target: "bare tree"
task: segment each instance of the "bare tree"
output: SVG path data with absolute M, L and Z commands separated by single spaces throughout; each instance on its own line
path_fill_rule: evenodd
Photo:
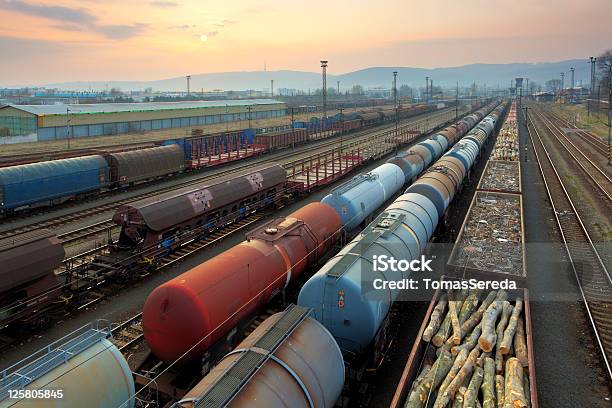
M 612 62 L 612 50 L 607 50 L 597 57 L 597 63 L 598 73 L 597 78 L 601 87 L 601 95 L 608 95 L 608 88 L 610 72 L 610 68 L 609 67 Z
M 561 80 L 557 78 L 553 78 L 553 79 L 546 81 L 545 86 L 547 91 L 554 93 L 561 89 Z

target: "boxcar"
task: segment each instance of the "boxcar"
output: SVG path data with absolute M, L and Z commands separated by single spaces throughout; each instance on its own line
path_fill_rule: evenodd
M 108 186 L 110 181 L 109 174 L 109 167 L 105 159 L 99 155 L 88 156 L 43 162 L 0 168 L 0 212 L 23 208 L 57 204 L 68 200 L 80 194 L 97 191 Z
M 169 145 L 167 146 L 156 147 L 109 154 L 106 157 L 110 167 L 111 180 L 115 183 L 122 185 L 133 184 L 141 181 L 148 180 L 167 175 L 182 172 L 185 167 L 185 160 L 183 150 L 180 145 Z

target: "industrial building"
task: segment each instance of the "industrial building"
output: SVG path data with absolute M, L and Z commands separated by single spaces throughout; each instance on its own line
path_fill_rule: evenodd
M 23 137 L 31 141 L 43 141 L 94 136 L 117 135 L 129 133 L 139 133 L 155 130 L 205 125 L 242 120 L 279 117 L 286 114 L 286 105 L 282 102 L 266 99 L 201 101 L 137 103 L 57 105 L 9 105 L 0 107 L 0 135 Z

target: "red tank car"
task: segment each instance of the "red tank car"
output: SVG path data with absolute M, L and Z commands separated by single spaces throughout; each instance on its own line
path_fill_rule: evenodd
M 241 339 L 232 337 L 238 331 L 233 329 L 246 320 L 297 277 L 309 266 L 316 264 L 319 258 L 331 248 L 338 239 L 341 226 L 340 218 L 334 209 L 323 203 L 312 203 L 289 215 L 269 222 L 248 234 L 246 240 L 185 273 L 159 286 L 149 296 L 143 308 L 143 325 L 145 338 L 152 351 L 163 361 L 171 362 L 179 358 L 193 346 L 200 342 L 181 362 L 185 363 L 202 358 L 213 345 L 221 347 L 222 353 Z

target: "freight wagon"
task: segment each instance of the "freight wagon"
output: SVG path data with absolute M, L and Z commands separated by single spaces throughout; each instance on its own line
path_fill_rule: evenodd
M 436 290 L 421 325 L 389 408 L 421 408 L 432 406 L 439 396 L 439 388 L 456 360 L 465 356 L 457 357 L 459 349 L 443 351 L 442 343 L 449 334 L 449 329 L 443 330 L 442 323 L 448 313 L 445 313 L 444 300 L 440 303 L 441 298 L 446 296 L 444 291 Z M 524 401 L 528 401 L 529 405 L 507 405 L 511 406 L 528 406 L 532 408 L 539 408 L 535 372 L 531 313 L 528 289 L 507 290 L 509 306 L 516 305 L 517 298 L 521 299 L 522 312 L 517 314 L 515 337 L 521 336 L 521 345 L 520 358 L 512 362 L 513 373 L 506 369 L 510 357 L 517 354 L 516 351 L 501 356 L 497 352 L 497 343 L 489 361 L 485 360 L 486 355 L 477 359 L 466 379 L 462 388 L 458 388 L 452 397 L 465 401 L 465 392 L 469 387 L 474 372 L 475 381 L 485 383 L 486 397 L 489 402 L 483 406 L 502 406 L 505 398 L 505 387 L 509 375 L 522 378 L 520 385 Z M 475 332 L 478 341 L 480 325 L 464 335 L 469 338 Z M 480 308 L 486 300 L 486 293 L 476 297 L 481 301 L 475 305 Z M 480 346 L 475 343 L 468 351 L 478 350 Z M 447 406 L 462 406 L 455 401 Z M 438 309 L 435 314 L 440 313 L 438 317 L 433 316 L 437 305 Z M 432 317 L 439 324 L 432 325 Z M 478 313 L 477 307 L 473 307 L 473 313 Z M 513 385 L 520 386 L 516 380 Z M 504 340 L 498 336 L 497 341 Z M 476 398 L 479 391 L 476 387 Z M 434 336 L 442 336 L 437 340 Z
M 278 164 L 269 166 L 260 166 L 242 174 L 219 177 L 210 182 L 202 182 L 166 193 L 136 201 L 119 207 L 113 217 L 113 221 L 122 227 L 117 246 L 138 252 L 186 232 L 198 230 L 202 233 L 219 226 L 230 223 L 257 209 L 272 204 L 283 194 L 286 180 L 286 170 Z
M 143 308 L 143 325 L 145 338 L 153 353 L 163 361 L 170 362 L 175 361 L 188 352 L 182 359 L 183 364 L 196 361 L 216 359 L 219 352 L 235 346 L 251 317 L 274 296 L 284 291 L 288 284 L 296 279 L 308 268 L 316 265 L 338 240 L 341 226 L 338 214 L 329 206 L 319 203 L 312 203 L 285 217 L 273 220 L 247 234 L 246 240 L 183 274 L 157 287 L 148 297 Z
M 94 324 L 89 324 L 80 328 L 0 372 L 0 408 L 33 408 L 47 406 L 53 401 L 51 406 L 133 408 L 135 404 L 135 387 L 132 373 L 125 358 L 110 340 L 112 335 L 109 325 L 99 321 Z M 35 393 L 36 397 L 26 398 L 27 392 Z
M 0 324 L 5 325 L 15 321 L 19 321 L 25 324 L 36 324 L 29 319 L 36 314 L 38 319 L 45 317 L 40 312 L 56 300 L 61 293 L 58 281 L 53 271 L 60 266 L 65 256 L 64 248 L 56 236 L 48 230 L 35 230 L 20 235 L 0 240 L 0 295 Z
M 249 408 L 253 407 L 332 408 L 341 394 L 344 383 L 344 365 L 342 355 L 333 337 L 323 326 L 309 315 L 310 310 L 291 304 L 284 312 L 278 313 L 266 319 L 233 351 L 225 356 L 214 369 L 184 396 L 174 407 L 179 408 L 193 408 L 201 406 L 223 407 L 228 406 Z
M 101 155 L 93 155 L 0 168 L 0 214 L 7 214 L 26 209 L 55 205 L 84 196 L 98 194 L 113 188 L 131 185 L 184 171 L 184 159 L 182 149 L 176 145 L 172 145 Z
M 98 155 L 89 156 L 0 168 L 0 209 L 2 213 L 17 211 L 21 209 L 55 205 L 85 194 L 89 194 L 105 190 L 111 183 L 109 167 L 105 159 Z

